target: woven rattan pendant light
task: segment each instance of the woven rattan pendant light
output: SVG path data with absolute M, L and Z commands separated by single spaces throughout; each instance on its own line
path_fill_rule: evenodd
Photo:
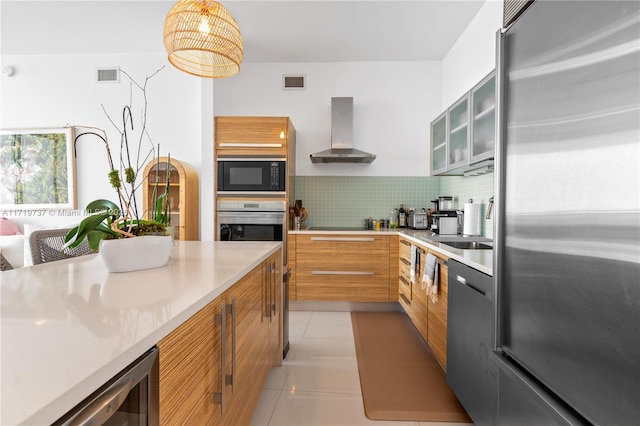
M 179 0 L 166 16 L 164 27 L 164 42 L 169 61 L 178 69 L 197 76 L 212 78 L 222 78 L 232 76 L 238 73 L 243 56 L 243 42 L 237 23 L 226 8 L 216 1 L 210 0 Z

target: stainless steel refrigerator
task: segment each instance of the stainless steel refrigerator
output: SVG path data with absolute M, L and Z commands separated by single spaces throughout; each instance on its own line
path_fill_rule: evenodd
M 496 206 L 494 279 L 496 295 L 494 362 L 499 366 L 498 424 L 513 425 L 585 424 L 612 425 L 640 425 L 640 1 L 536 1 L 509 27 L 498 32 L 497 90 L 498 139 L 496 155 Z

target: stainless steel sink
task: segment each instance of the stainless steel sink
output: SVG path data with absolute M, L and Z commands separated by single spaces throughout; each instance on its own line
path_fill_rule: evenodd
M 471 250 L 480 249 L 489 249 L 489 250 L 493 249 L 493 246 L 479 241 L 443 241 L 441 244 L 453 247 L 459 249 L 473 249 Z

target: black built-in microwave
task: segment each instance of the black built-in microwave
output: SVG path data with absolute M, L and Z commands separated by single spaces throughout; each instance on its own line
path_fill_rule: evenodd
M 223 158 L 218 160 L 217 165 L 217 189 L 218 193 L 229 194 L 250 192 L 255 193 L 284 193 L 286 180 L 286 161 L 282 158 Z

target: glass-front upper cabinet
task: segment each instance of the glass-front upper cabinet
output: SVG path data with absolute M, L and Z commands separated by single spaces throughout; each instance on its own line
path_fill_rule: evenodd
M 446 170 L 447 166 L 447 116 L 446 112 L 435 119 L 431 124 L 431 175 L 437 174 Z
M 471 95 L 472 115 L 471 138 L 471 153 L 470 162 L 476 162 L 480 160 L 494 156 L 495 140 L 495 72 L 492 72 L 471 90 Z
M 469 96 L 467 94 L 450 107 L 448 111 L 449 122 L 448 129 L 449 146 L 447 164 L 447 168 L 449 169 L 467 164 L 469 160 L 469 138 L 470 134 L 469 125 Z

